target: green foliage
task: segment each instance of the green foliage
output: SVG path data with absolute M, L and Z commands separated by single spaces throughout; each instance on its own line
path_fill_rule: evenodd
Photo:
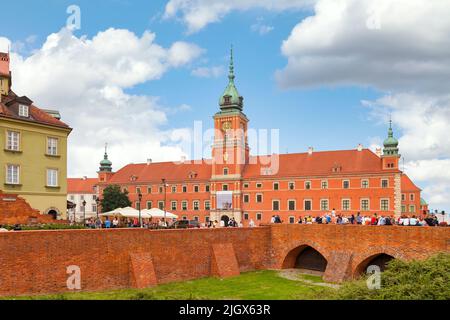
M 442 253 L 425 260 L 405 262 L 398 260 L 393 260 L 389 263 L 387 268 L 381 275 L 381 288 L 373 290 L 368 289 L 365 279 L 344 283 L 337 293 L 336 299 L 353 300 L 450 300 L 450 254 Z
M 128 197 L 128 191 L 121 192 L 120 186 L 116 185 L 112 185 L 106 187 L 103 192 L 103 196 L 101 202 L 102 212 L 108 212 L 118 208 L 122 208 L 131 206 L 131 202 Z

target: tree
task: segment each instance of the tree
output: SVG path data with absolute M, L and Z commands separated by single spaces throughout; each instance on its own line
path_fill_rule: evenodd
M 103 196 L 101 202 L 102 212 L 106 212 L 111 211 L 118 208 L 122 208 L 131 206 L 131 202 L 128 197 L 128 191 L 121 192 L 120 186 L 116 185 L 110 185 L 105 188 L 103 192 Z

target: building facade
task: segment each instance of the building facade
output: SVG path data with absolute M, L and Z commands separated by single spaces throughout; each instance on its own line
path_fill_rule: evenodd
M 74 221 L 78 222 L 83 221 L 84 217 L 88 218 L 97 217 L 98 212 L 97 195 L 97 190 L 98 178 L 90 178 L 84 177 L 82 178 L 68 178 L 67 181 L 68 188 L 67 195 L 67 201 L 69 201 L 75 205 L 73 208 L 68 209 L 68 218 L 70 221 Z
M 226 221 L 233 218 L 246 224 L 251 220 L 257 223 L 267 223 L 275 213 L 286 222 L 294 223 L 300 216 L 317 216 L 333 210 L 344 215 L 361 213 L 399 216 L 403 213 L 420 214 L 420 191 L 399 168 L 399 149 L 390 124 L 382 153 L 377 154 L 360 146 L 352 150 L 328 151 L 316 152 L 311 148 L 305 153 L 262 156 L 251 156 L 248 141 L 248 119 L 244 112 L 244 100 L 236 88 L 232 56 L 230 65 L 229 82 L 219 101 L 220 108 L 214 116 L 215 139 L 212 148 L 212 158 L 208 160 L 158 163 L 130 164 L 114 173 L 106 152 L 99 171 L 99 196 L 107 185 L 116 184 L 127 190 L 134 207 L 138 207 L 140 193 L 142 197 L 141 208 L 158 207 L 174 213 L 184 219 L 197 220 L 203 223 L 211 220 Z
M 25 199 L 31 206 L 42 214 L 48 214 L 58 219 L 66 219 L 67 171 L 67 138 L 71 131 L 70 127 L 59 119 L 58 113 L 54 111 L 50 114 L 35 106 L 28 97 L 16 95 L 11 89 L 12 78 L 9 66 L 9 53 L 0 53 L 0 140 L 3 145 L 0 160 L 0 187 L 5 194 L 16 194 Z

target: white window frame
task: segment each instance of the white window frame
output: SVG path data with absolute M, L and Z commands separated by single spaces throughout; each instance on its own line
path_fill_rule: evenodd
M 380 211 L 389 211 L 390 205 L 390 199 L 386 198 L 381 198 L 380 201 Z M 387 209 L 383 209 L 383 201 L 387 201 Z
M 277 199 L 273 199 L 272 202 L 272 211 L 281 211 L 281 201 Z M 274 205 L 277 201 L 278 205 L 278 210 L 276 210 L 274 209 Z
M 20 184 L 20 165 L 10 164 L 9 163 L 6 167 L 6 182 L 7 184 L 16 185 Z M 12 169 L 11 171 L 11 175 L 10 173 L 10 169 Z
M 262 193 L 257 193 L 255 196 L 255 202 L 258 203 L 263 203 L 264 201 L 264 197 Z M 258 196 L 260 195 L 261 197 L 261 201 L 258 201 Z
M 177 201 L 171 201 L 171 210 L 176 211 L 177 209 Z
M 146 208 L 149 210 L 153 208 L 153 202 L 151 201 L 146 201 Z M 150 203 L 150 207 L 149 205 Z
M 49 168 L 47 171 L 46 178 L 47 182 L 46 186 L 51 187 L 57 187 L 59 186 L 58 181 L 58 176 L 59 174 L 58 169 Z
M 330 207 L 329 203 L 329 199 L 320 199 L 320 210 L 323 211 L 328 211 Z M 326 208 L 323 207 L 323 202 L 326 201 Z
M 409 205 L 409 213 L 416 213 L 416 206 L 414 205 Z
M 20 149 L 20 132 L 11 130 L 7 130 L 6 149 L 10 151 L 19 151 Z
M 259 212 L 255 214 L 257 215 L 255 216 L 257 221 L 262 221 L 263 217 L 263 214 Z M 259 220 L 258 218 L 259 215 Z
M 305 181 L 304 186 L 305 190 L 311 190 L 312 188 L 312 182 L 310 181 Z M 307 188 L 307 185 L 309 185 L 309 188 Z
M 188 201 L 184 200 L 183 200 L 181 204 L 181 210 L 183 211 L 187 211 L 188 209 Z
M 329 186 L 328 180 L 322 180 L 321 183 L 321 188 L 322 190 L 326 190 L 330 187 Z M 324 188 L 324 184 L 326 185 Z
M 296 186 L 295 182 L 293 181 L 289 181 L 288 184 L 288 190 L 290 191 L 294 191 Z M 291 189 L 291 185 L 293 186 Z
M 342 211 L 351 211 L 351 199 L 347 198 L 343 198 L 341 202 L 341 207 Z M 346 201 L 348 201 L 348 208 L 346 209 L 345 210 L 344 203 Z
M 206 211 L 210 211 L 211 209 L 211 201 L 209 200 L 205 200 L 204 203 L 204 210 Z
M 296 211 L 297 209 L 296 200 L 294 199 L 289 199 L 287 202 L 287 207 L 288 211 Z M 294 204 L 294 209 L 291 210 L 290 207 L 290 202 L 293 202 Z
M 412 193 L 411 192 L 409 200 L 411 201 L 415 201 L 415 195 Z
M 273 182 L 273 190 L 275 191 L 279 191 L 280 189 L 280 183 L 278 182 Z M 275 189 L 275 185 L 277 185 L 277 189 Z
M 380 183 L 380 187 L 384 189 L 389 188 L 389 179 L 381 179 Z M 383 187 L 383 182 L 386 181 L 387 183 L 386 187 Z
M 368 198 L 361 198 L 360 201 L 360 211 L 370 211 L 370 199 Z M 367 201 L 367 209 L 364 209 L 363 206 L 363 201 Z
M 193 210 L 195 211 L 199 211 L 200 209 L 200 201 L 196 200 L 194 200 L 193 203 Z
M 164 210 L 165 205 L 164 201 L 158 201 L 158 209 L 163 210 Z M 162 203 L 162 207 L 161 205 Z
M 58 145 L 59 139 L 54 137 L 47 137 L 47 155 L 57 156 L 58 154 Z
M 200 192 L 200 186 L 198 185 L 194 185 L 193 189 L 194 193 L 196 193 Z
M 350 189 L 350 180 L 346 179 L 347 180 L 343 180 L 342 183 L 342 188 L 344 189 Z M 346 181 L 348 183 L 348 187 L 346 188 L 345 185 Z
M 361 188 L 363 189 L 367 189 L 371 186 L 370 185 L 369 179 L 362 179 L 361 182 Z M 364 186 L 364 182 L 367 182 L 367 186 Z
M 29 106 L 21 104 L 19 104 L 18 113 L 20 117 L 29 117 Z
M 303 207 L 304 211 L 311 211 L 313 210 L 313 203 L 312 199 L 304 199 L 303 203 Z M 310 204 L 310 209 L 308 210 L 306 208 L 306 202 L 310 202 L 311 206 Z
M 250 195 L 248 194 L 244 194 L 243 197 L 243 203 L 250 203 Z M 246 197 L 248 200 L 249 201 L 245 201 Z

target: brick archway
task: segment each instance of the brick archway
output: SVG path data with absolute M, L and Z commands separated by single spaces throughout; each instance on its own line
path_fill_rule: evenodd
M 408 254 L 404 252 L 401 252 L 397 249 L 389 247 L 374 247 L 365 252 L 363 256 L 353 262 L 352 278 L 358 278 L 363 272 L 369 262 L 378 256 L 383 255 L 391 256 L 394 259 L 405 260 L 409 260 L 410 258 Z
M 304 241 L 294 246 L 292 246 L 288 249 L 284 251 L 280 258 L 282 259 L 277 265 L 282 269 L 287 269 L 294 268 L 296 264 L 297 259 L 301 252 L 307 248 L 310 248 L 318 252 L 328 262 L 329 260 L 325 250 L 321 246 L 314 242 L 308 241 Z

